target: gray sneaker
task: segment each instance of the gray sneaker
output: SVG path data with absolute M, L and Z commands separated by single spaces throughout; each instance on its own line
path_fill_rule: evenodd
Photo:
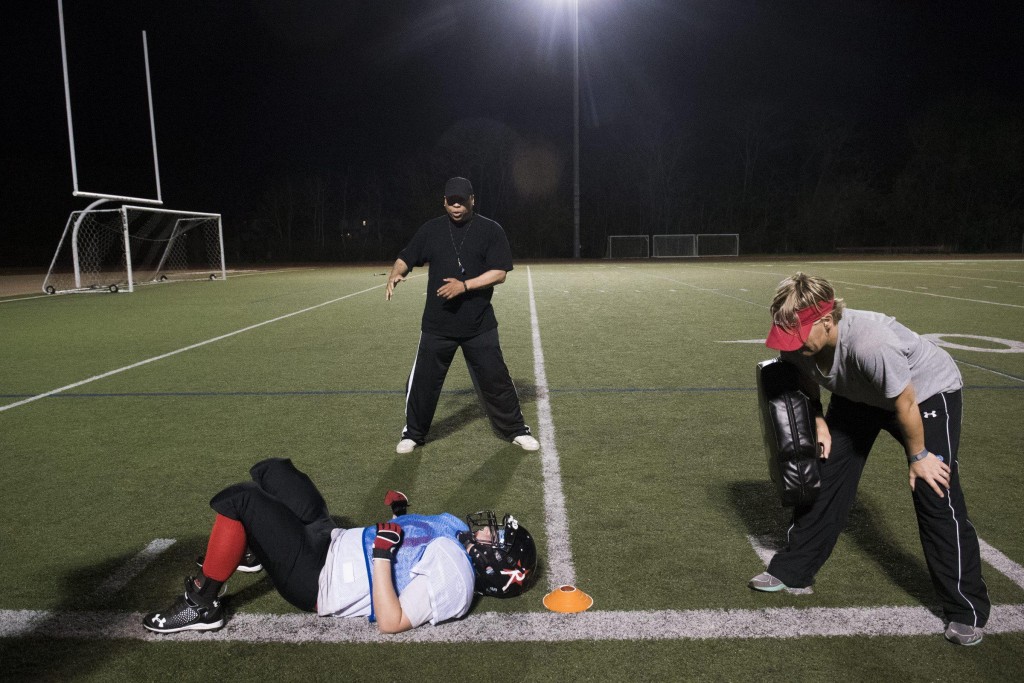
M 418 444 L 412 439 L 403 438 L 397 445 L 396 450 L 397 454 L 405 454 L 412 453 Z
M 950 622 L 946 630 L 944 635 L 947 640 L 955 644 L 966 646 L 971 646 L 979 644 L 983 638 L 983 632 L 981 628 L 957 622 Z
M 764 572 L 750 579 L 748 586 L 755 590 L 765 592 L 777 592 L 788 588 L 780 580 L 767 572 Z

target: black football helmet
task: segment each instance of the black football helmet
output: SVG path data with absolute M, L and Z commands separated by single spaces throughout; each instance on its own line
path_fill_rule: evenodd
M 499 527 L 494 511 L 487 510 L 466 516 L 470 531 L 459 534 L 459 540 L 465 545 L 474 567 L 475 579 L 475 593 L 500 598 L 516 597 L 526 591 L 536 581 L 537 557 L 536 545 L 530 533 L 511 515 L 505 515 Z M 492 542 L 475 540 L 475 532 L 485 528 L 490 530 Z

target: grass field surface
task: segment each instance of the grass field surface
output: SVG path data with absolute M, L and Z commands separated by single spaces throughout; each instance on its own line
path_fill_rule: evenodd
M 531 455 L 493 436 L 459 355 L 453 364 L 427 445 L 404 457 L 394 453 L 403 423 L 404 386 L 415 352 L 426 283 L 419 269 L 385 303 L 382 265 L 231 274 L 226 281 L 142 286 L 133 294 L 0 297 L 0 453 L 4 457 L 0 509 L 0 670 L 4 679 L 561 680 L 1014 680 L 1024 655 L 1024 466 L 1024 260 L 950 258 L 938 260 L 752 260 L 519 264 L 494 294 L 503 351 L 542 451 Z M 787 519 L 768 480 L 754 392 L 754 364 L 773 355 L 761 342 L 769 326 L 767 307 L 777 282 L 798 269 L 830 278 L 849 307 L 886 312 L 919 333 L 936 335 L 958 362 L 966 385 L 960 472 L 971 516 L 984 543 L 984 573 L 995 607 L 981 647 L 959 649 L 946 643 L 917 533 L 902 448 L 884 433 L 875 445 L 847 531 L 809 593 L 765 595 L 745 587 L 782 539 Z M 315 480 L 342 524 L 365 525 L 384 519 L 383 493 L 390 487 L 405 491 L 417 512 L 514 511 L 539 541 L 544 574 L 534 590 L 516 601 L 480 600 L 466 619 L 388 638 L 363 620 L 331 620 L 296 612 L 279 597 L 263 574 L 234 576 L 229 585 L 228 622 L 220 632 L 157 636 L 143 631 L 141 614 L 169 605 L 204 544 L 213 516 L 207 501 L 221 487 L 244 479 L 252 462 L 286 455 Z M 571 581 L 595 598 L 589 613 L 555 616 L 540 605 L 545 591 Z

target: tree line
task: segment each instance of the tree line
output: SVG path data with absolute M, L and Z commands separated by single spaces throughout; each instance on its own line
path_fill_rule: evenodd
M 631 122 L 614 129 L 584 130 L 581 160 L 581 254 L 589 259 L 605 256 L 608 235 L 739 233 L 741 253 L 824 253 L 849 250 L 980 252 L 1020 252 L 1024 222 L 1024 121 L 1017 107 L 962 96 L 927 110 L 906 127 L 879 130 L 843 115 L 816 112 L 798 116 L 774 104 L 739 104 L 729 116 L 686 124 L 668 117 Z M 243 206 L 234 211 L 225 235 L 230 259 L 235 262 L 334 261 L 390 261 L 421 222 L 442 212 L 441 189 L 447 176 L 464 174 L 475 183 L 479 212 L 503 223 L 517 258 L 565 258 L 573 253 L 572 160 L 566 142 L 529 138 L 491 119 L 462 120 L 442 137 L 384 170 L 354 165 L 274 176 Z

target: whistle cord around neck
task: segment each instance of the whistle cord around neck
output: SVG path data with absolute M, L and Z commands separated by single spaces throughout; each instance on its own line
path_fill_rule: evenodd
M 465 269 L 461 261 L 461 250 L 463 246 L 471 224 L 471 221 L 466 224 L 465 230 L 461 240 L 458 246 L 456 246 L 452 229 L 452 225 L 450 220 L 449 225 L 449 229 L 452 246 L 457 258 L 457 263 L 460 270 L 460 274 L 463 276 L 467 275 Z

